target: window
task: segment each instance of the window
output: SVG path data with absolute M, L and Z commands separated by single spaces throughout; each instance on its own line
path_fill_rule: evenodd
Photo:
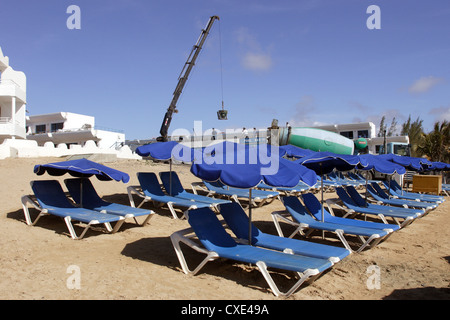
M 369 133 L 368 130 L 358 130 L 357 135 L 358 133 L 358 138 L 367 138 L 369 137 Z
M 341 134 L 339 135 L 341 135 L 350 139 L 353 139 L 353 131 L 343 131 L 339 133 Z
M 42 125 L 36 125 L 36 131 L 35 129 L 36 134 L 43 133 L 47 132 L 46 131 L 46 125 L 44 124 Z
M 51 132 L 55 132 L 61 129 L 63 129 L 64 123 L 52 123 L 51 126 Z

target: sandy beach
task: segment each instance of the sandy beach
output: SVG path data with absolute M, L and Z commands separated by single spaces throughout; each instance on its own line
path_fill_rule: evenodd
M 173 232 L 189 227 L 187 220 L 174 220 L 166 208 L 154 208 L 149 204 L 144 207 L 153 209 L 156 213 L 147 226 L 139 227 L 131 222 L 123 225 L 120 231 L 114 234 L 107 234 L 98 230 L 89 231 L 84 239 L 76 241 L 69 237 L 64 223 L 60 218 L 45 216 L 34 226 L 28 226 L 25 222 L 20 199 L 22 195 L 31 194 L 30 180 L 56 179 L 62 182 L 66 177 L 36 176 L 33 172 L 33 165 L 65 160 L 55 158 L 7 159 L 0 161 L 0 171 L 2 178 L 0 189 L 1 205 L 0 226 L 0 271 L 0 299 L 18 299 L 97 300 L 101 299 L 204 300 L 273 300 L 284 300 L 273 295 L 258 269 L 246 265 L 220 260 L 208 263 L 197 276 L 189 276 L 182 272 L 169 237 Z M 286 300 L 328 300 L 439 299 L 450 299 L 450 200 L 447 196 L 447 201 L 424 217 L 394 234 L 384 242 L 359 254 L 353 253 L 313 282 L 303 286 Z M 95 178 L 90 178 L 99 194 L 107 200 L 129 205 L 126 189 L 128 185 L 138 185 L 136 173 L 143 171 L 168 171 L 168 165 L 144 160 L 123 160 L 104 164 L 129 174 L 131 178 L 129 183 L 99 181 Z M 254 211 L 254 221 L 259 228 L 268 233 L 277 234 L 269 213 L 285 207 L 277 200 Z M 199 180 L 189 172 L 189 166 L 178 165 L 173 167 L 179 175 L 186 189 L 190 189 L 190 183 Z M 70 266 L 78 266 L 80 273 L 80 288 L 68 288 L 67 281 L 71 275 Z M 374 266 L 379 269 L 380 288 L 369 288 L 367 284 Z M 317 235 L 309 239 L 340 247 L 339 241 L 331 236 L 323 240 Z M 288 287 L 294 280 L 282 273 L 275 279 Z M 326 193 L 326 197 L 334 197 L 335 193 Z

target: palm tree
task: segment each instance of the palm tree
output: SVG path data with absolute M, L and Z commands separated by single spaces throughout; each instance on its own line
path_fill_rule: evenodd
M 409 115 L 409 117 L 407 121 L 402 125 L 402 128 L 401 135 L 405 136 L 409 136 L 411 148 L 411 156 L 413 156 L 417 157 L 423 155 L 421 154 L 421 150 L 418 150 L 418 145 L 422 143 L 421 142 L 423 138 L 423 125 L 422 127 L 423 120 L 420 120 L 419 116 L 414 122 L 411 122 L 411 115 Z
M 417 149 L 420 152 L 429 157 L 430 161 L 436 161 L 449 162 L 450 158 L 450 123 L 446 120 L 441 123 L 436 121 L 433 131 L 423 135 L 423 139 Z

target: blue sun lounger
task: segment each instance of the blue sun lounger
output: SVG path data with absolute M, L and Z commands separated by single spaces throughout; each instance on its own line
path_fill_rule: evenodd
M 383 230 L 391 232 L 401 229 L 398 225 L 388 224 L 368 221 L 358 220 L 356 219 L 339 217 L 331 215 L 325 208 L 323 208 L 324 220 L 328 222 L 331 222 L 343 224 L 350 226 L 361 227 L 379 230 Z M 308 210 L 316 219 L 320 221 L 322 217 L 322 206 L 320 202 L 313 193 L 307 193 L 302 195 L 303 200 L 305 205 Z
M 410 210 L 409 212 L 399 211 L 394 209 L 403 209 L 386 206 L 376 205 L 368 203 L 360 196 L 353 195 L 353 198 L 344 188 L 340 187 L 336 188 L 336 192 L 339 198 L 348 209 L 346 216 L 350 214 L 357 214 L 372 215 L 376 216 L 381 219 L 384 223 L 388 224 L 386 217 L 392 218 L 400 227 L 404 227 L 408 225 L 423 214 L 423 210 L 404 209 L 406 210 Z M 403 219 L 403 222 L 401 222 L 397 219 Z M 355 197 L 357 200 L 358 202 L 355 201 Z
M 279 235 L 283 237 L 283 234 L 278 219 L 279 219 L 298 228 L 288 237 L 291 238 L 298 232 L 303 233 L 304 229 L 328 231 L 336 234 L 346 249 L 353 251 L 345 237 L 346 234 L 358 236 L 362 244 L 356 251 L 360 252 L 369 245 L 373 247 L 377 244 L 384 238 L 391 234 L 391 229 L 380 230 L 369 228 L 353 226 L 349 226 L 344 224 L 317 220 L 310 215 L 297 197 L 290 196 L 282 198 L 282 200 L 292 220 L 289 219 L 280 212 L 273 212 L 272 217 Z
M 180 207 L 186 210 L 206 207 L 210 207 L 211 205 L 203 202 L 193 201 L 179 198 L 167 195 L 162 190 L 157 177 L 155 173 L 151 172 L 138 172 L 137 176 L 140 183 L 140 189 L 136 186 L 129 186 L 127 189 L 131 207 L 136 207 L 133 198 L 133 193 L 134 193 L 143 199 L 137 208 L 140 208 L 145 202 L 152 201 L 161 204 L 166 204 L 175 219 L 179 219 L 174 207 Z
M 190 210 L 187 215 L 191 228 L 176 232 L 171 235 L 171 240 L 176 253 L 183 270 L 187 274 L 196 274 L 207 262 L 220 258 L 228 259 L 243 263 L 255 264 L 269 285 L 273 293 L 277 296 L 283 295 L 288 296 L 295 292 L 306 280 L 311 280 L 333 265 L 329 260 L 285 253 L 238 243 L 228 234 L 219 221 L 215 213 L 208 208 L 200 208 L 202 209 Z M 300 277 L 290 289 L 286 293 L 281 292 L 275 283 L 267 268 L 272 268 L 285 271 L 291 271 L 296 273 Z M 192 272 L 188 266 L 182 250 L 181 249 L 180 242 L 185 244 L 196 251 L 207 255 Z M 192 241 L 194 231 L 200 243 Z
M 394 198 L 390 198 L 388 194 L 386 194 L 384 190 L 376 183 L 372 183 L 367 185 L 367 190 L 374 199 L 382 203 L 397 206 L 402 206 L 406 208 L 416 208 L 423 209 L 427 212 L 437 207 L 437 204 L 428 202 L 417 201 L 404 199 Z
M 35 225 L 40 218 L 45 215 L 53 215 L 63 218 L 71 236 L 74 240 L 82 239 L 91 226 L 95 225 L 104 224 L 108 232 L 114 233 L 120 228 L 124 221 L 124 217 L 99 212 L 87 209 L 75 207 L 67 198 L 59 182 L 55 180 L 39 180 L 31 182 L 31 187 L 34 193 L 36 201 L 30 196 L 22 196 L 22 204 L 25 218 L 28 225 Z M 80 235 L 77 235 L 71 221 L 77 221 L 86 224 Z M 39 215 L 32 222 L 27 204 L 31 204 L 36 209 L 40 211 Z M 114 228 L 110 227 L 112 222 L 116 222 Z
M 122 216 L 126 219 L 131 218 L 135 219 L 136 224 L 145 226 L 154 213 L 152 210 L 148 210 L 115 203 L 108 202 L 102 199 L 98 194 L 89 179 L 77 178 L 72 179 L 66 179 L 64 182 L 73 200 L 79 205 L 84 208 L 116 215 Z M 135 217 L 146 216 L 145 220 L 140 224 Z
M 160 178 L 165 189 L 168 194 L 178 198 L 205 203 L 209 204 L 215 207 L 220 204 L 229 203 L 232 201 L 221 199 L 216 199 L 214 198 L 187 192 L 183 187 L 176 172 L 171 171 L 167 172 L 160 172 Z
M 252 245 L 270 249 L 319 258 L 327 259 L 333 263 L 336 263 L 340 261 L 351 253 L 351 251 L 346 249 L 312 242 L 282 237 L 261 232 L 252 222 L 251 228 L 252 234 L 251 243 Z M 231 204 L 220 205 L 220 212 L 229 228 L 230 228 L 239 240 L 248 242 L 249 228 L 249 220 L 242 207 L 237 203 L 229 203 Z
M 235 202 L 240 203 L 238 198 L 249 200 L 249 189 L 243 189 L 230 187 L 225 185 L 219 181 L 209 182 L 204 180 L 203 183 L 209 191 L 208 196 L 214 195 L 225 196 L 232 198 Z M 279 196 L 279 192 L 254 189 L 252 189 L 252 206 L 256 207 L 260 207 L 268 201 L 274 199 Z
M 407 199 L 425 201 L 430 202 L 441 203 L 445 200 L 443 196 L 424 194 L 402 191 L 400 186 L 399 186 L 395 180 L 391 180 L 389 184 L 387 181 L 383 181 L 383 183 L 386 189 L 392 195 L 399 198 L 403 199 Z
M 290 187 L 273 187 L 264 183 L 265 182 L 262 182 L 256 187 L 261 189 L 268 190 L 276 191 L 280 193 L 282 192 L 286 195 L 294 195 L 299 194 L 310 189 L 311 187 L 302 182 L 297 185 L 298 186 Z

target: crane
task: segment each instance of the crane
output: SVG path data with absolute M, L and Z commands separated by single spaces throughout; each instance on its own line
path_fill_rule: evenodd
M 187 81 L 189 75 L 192 69 L 206 39 L 210 31 L 215 20 L 220 20 L 218 16 L 211 16 L 206 26 L 202 31 L 196 43 L 193 47 L 186 62 L 185 63 L 181 72 L 178 78 L 178 82 L 174 92 L 172 100 L 165 114 L 160 130 L 160 134 L 161 136 L 156 139 L 159 141 L 167 141 L 168 137 L 168 131 L 172 118 L 173 113 L 177 113 L 176 105 L 178 100 Z M 222 110 L 223 108 L 223 101 L 222 103 Z

